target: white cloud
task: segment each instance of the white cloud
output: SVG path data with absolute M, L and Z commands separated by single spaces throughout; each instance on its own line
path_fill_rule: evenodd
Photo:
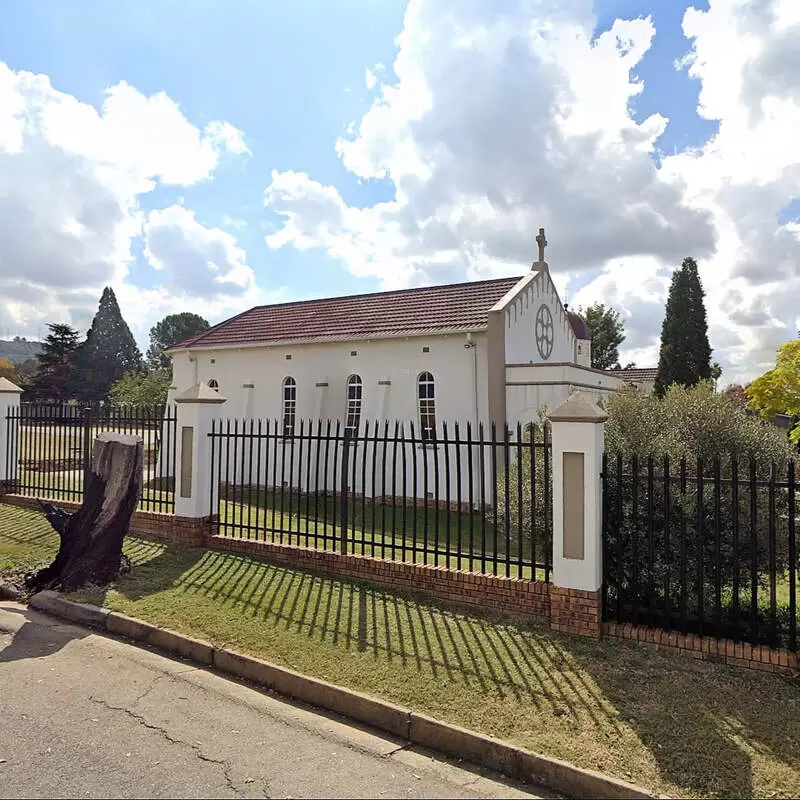
M 367 68 L 365 72 L 365 85 L 368 90 L 372 90 L 377 83 L 377 78 L 375 74 L 371 69 Z
M 163 93 L 147 97 L 124 82 L 108 89 L 100 110 L 54 88 L 47 76 L 14 71 L 0 61 L 0 329 L 35 336 L 46 322 L 63 320 L 82 325 L 94 311 L 103 285 L 111 285 L 129 301 L 125 309 L 133 324 L 146 324 L 152 309 L 137 298 L 138 289 L 126 283 L 132 257 L 132 241 L 142 233 L 143 218 L 139 198 L 161 184 L 188 186 L 210 179 L 225 152 L 240 156 L 248 152 L 241 133 L 227 122 L 210 122 L 202 132 L 183 115 L 177 104 Z M 220 231 L 203 229 L 189 211 L 176 207 L 149 215 L 148 230 L 157 234 L 162 284 L 154 291 L 166 291 L 166 286 L 189 288 L 184 262 L 175 256 L 204 253 L 209 284 L 195 296 L 227 298 L 227 303 L 243 301 L 252 286 L 252 272 L 232 237 Z
M 283 217 L 284 225 L 266 241 L 270 247 L 317 247 L 346 262 L 355 274 L 377 276 L 387 287 L 520 271 L 533 257 L 536 228 L 547 227 L 551 269 L 585 284 L 579 297 L 604 299 L 625 309 L 629 350 L 641 364 L 655 359 L 670 271 L 686 254 L 698 258 L 707 292 L 712 344 L 730 379 L 750 376 L 773 357 L 776 342 L 793 335 L 799 274 L 798 224 L 778 226 L 777 214 L 797 193 L 800 173 L 800 77 L 800 4 L 793 0 L 710 0 L 709 12 L 687 9 L 683 25 L 691 50 L 675 64 L 701 83 L 699 115 L 720 121 L 719 133 L 703 147 L 653 162 L 654 149 L 669 120 L 657 113 L 637 124 L 630 103 L 644 89 L 635 72 L 657 33 L 651 19 L 619 20 L 596 39 L 590 0 L 517 0 L 499 4 L 486 0 L 469 0 L 454 9 L 430 0 L 409 0 L 391 82 L 384 77 L 371 108 L 335 146 L 346 168 L 361 179 L 389 179 L 396 199 L 363 209 L 348 206 L 336 189 L 299 172 L 275 173 L 264 197 L 267 208 Z
M 255 289 L 255 275 L 246 262 L 246 253 L 237 245 L 235 237 L 221 229 L 204 227 L 195 218 L 194 213 L 177 204 L 166 209 L 151 211 L 144 225 L 145 256 L 156 270 L 165 272 L 165 287 L 176 294 L 211 299 L 217 296 L 242 296 Z
M 288 224 L 267 242 L 272 246 L 325 247 L 332 255 L 344 253 L 355 272 L 377 276 L 387 285 L 437 279 L 449 271 L 487 275 L 517 271 L 532 260 L 536 228 L 546 226 L 552 246 L 548 256 L 557 271 L 599 268 L 607 259 L 656 255 L 675 263 L 689 246 L 698 256 L 712 252 L 715 234 L 708 213 L 684 206 L 682 182 L 661 177 L 650 156 L 666 121 L 657 115 L 638 124 L 629 116 L 628 103 L 642 89 L 631 73 L 653 40 L 651 20 L 619 21 L 595 41 L 586 2 L 496 3 L 478 0 L 459 6 L 457 15 L 441 4 L 412 0 L 408 6 L 394 69 L 398 81 L 382 84 L 378 97 L 356 127 L 357 136 L 336 143 L 345 167 L 362 178 L 389 178 L 395 186 L 396 200 L 366 210 L 347 208 L 335 187 L 321 185 L 306 176 L 300 193 L 287 193 L 281 176 L 267 189 L 267 207 L 285 216 Z M 323 196 L 330 212 L 327 217 L 318 200 Z

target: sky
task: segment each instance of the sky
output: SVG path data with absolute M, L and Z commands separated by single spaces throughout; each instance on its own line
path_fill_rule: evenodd
M 0 336 L 42 337 L 50 322 L 68 322 L 85 331 L 105 285 L 114 287 L 125 317 L 144 350 L 150 327 L 169 312 L 193 311 L 216 323 L 255 304 L 523 274 L 535 258 L 538 227 L 547 230 L 547 261 L 560 292 L 573 308 L 600 301 L 619 309 L 627 326 L 621 361 L 654 366 L 671 272 L 687 255 L 697 259 L 706 294 L 711 346 L 727 383 L 749 380 L 774 364 L 776 346 L 798 335 L 800 306 L 800 3 L 794 0 L 621 0 L 224 0 L 83 0 L 78 5 L 39 0 L 0 0 Z

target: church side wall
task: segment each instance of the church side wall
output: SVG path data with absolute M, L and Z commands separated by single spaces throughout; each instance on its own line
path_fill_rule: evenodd
M 208 351 L 191 354 L 197 360 L 190 363 L 188 353 L 177 354 L 174 359 L 174 380 L 177 394 L 199 381 L 215 380 L 227 401 L 221 410 L 224 419 L 269 419 L 272 433 L 275 421 L 282 418 L 282 387 L 284 378 L 291 375 L 297 383 L 296 432 L 302 420 L 312 420 L 316 434 L 318 420 L 345 422 L 347 378 L 358 373 L 363 385 L 361 424 L 370 423 L 370 437 L 374 434 L 374 421 L 390 422 L 390 436 L 396 421 L 404 425 L 408 437 L 412 421 L 419 439 L 418 376 L 427 370 L 435 377 L 437 436 L 442 437 L 442 423 L 447 421 L 449 437 L 454 437 L 453 422 L 459 422 L 461 436 L 465 438 L 467 421 L 473 424 L 473 437 L 477 437 L 476 420 L 487 419 L 487 374 L 486 337 L 483 333 L 473 335 L 474 348 L 465 347 L 466 335 L 449 335 L 385 340 Z M 402 447 L 362 441 L 349 453 L 356 469 L 348 482 L 351 490 L 371 496 L 401 492 L 404 474 L 408 497 L 433 495 L 438 472 L 441 501 L 444 497 L 448 465 L 454 500 L 456 481 L 456 447 L 405 447 L 405 463 Z M 328 475 L 324 476 L 325 445 L 307 441 L 302 443 L 274 439 L 253 452 L 253 465 L 261 464 L 261 475 L 251 475 L 249 444 L 247 454 L 227 452 L 223 478 L 233 483 L 280 484 L 279 473 L 302 491 L 323 489 L 334 491 L 341 487 L 342 444 L 327 447 Z M 465 447 L 460 448 L 462 495 L 468 496 L 468 454 Z M 479 449 L 473 446 L 473 495 L 479 497 Z M 309 457 L 314 465 L 318 446 L 323 467 L 319 476 L 308 473 Z M 477 409 L 472 375 L 477 367 Z M 373 455 L 377 464 L 375 481 L 371 480 Z M 385 447 L 387 466 L 385 477 L 381 472 Z M 490 497 L 490 480 L 484 489 Z M 362 470 L 364 456 L 368 467 Z M 482 455 L 488 459 L 488 447 Z

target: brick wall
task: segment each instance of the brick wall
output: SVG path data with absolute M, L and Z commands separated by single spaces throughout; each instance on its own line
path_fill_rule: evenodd
M 136 510 L 133 515 L 130 529 L 132 533 L 167 539 L 171 541 L 196 546 L 206 546 L 210 528 L 209 520 L 181 517 L 169 514 Z M 15 506 L 40 510 L 38 499 L 19 495 L 0 495 L 0 501 Z M 75 510 L 80 506 L 79 502 L 64 500 L 53 500 L 54 504 L 66 510 Z
M 601 597 L 600 592 L 591 592 L 560 587 L 550 586 L 550 627 L 561 632 L 599 638 L 601 633 Z
M 634 641 L 661 651 L 675 652 L 696 659 L 788 675 L 796 673 L 798 669 L 798 654 L 782 649 L 776 649 L 728 640 L 636 626 L 629 623 L 603 623 L 603 636 Z
M 292 546 L 237 539 L 216 535 L 209 538 L 208 546 L 212 549 L 249 555 L 262 558 L 271 562 L 305 569 L 319 573 L 369 582 L 385 588 L 419 592 L 454 605 L 547 624 L 550 618 L 550 594 L 552 587 L 547 583 L 473 573 L 420 564 L 411 564 L 384 560 L 363 556 L 308 549 Z

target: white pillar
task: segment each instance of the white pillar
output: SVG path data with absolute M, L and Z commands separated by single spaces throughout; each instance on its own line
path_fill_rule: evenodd
M 16 481 L 18 473 L 18 450 L 20 430 L 20 424 L 18 420 L 9 423 L 8 417 L 11 412 L 15 418 L 19 418 L 20 398 L 23 390 L 6 378 L 0 377 L 0 494 L 4 487 Z
M 220 419 L 222 405 L 227 399 L 204 383 L 200 383 L 175 398 L 177 413 L 177 459 L 175 481 L 175 514 L 182 517 L 203 518 L 211 515 L 211 441 L 208 435 L 211 431 L 213 421 Z
M 594 592 L 601 588 L 603 579 L 602 558 L 602 498 L 601 475 L 604 446 L 604 424 L 608 416 L 592 399 L 580 392 L 576 392 L 548 415 L 552 425 L 553 501 L 553 585 L 559 587 Z

